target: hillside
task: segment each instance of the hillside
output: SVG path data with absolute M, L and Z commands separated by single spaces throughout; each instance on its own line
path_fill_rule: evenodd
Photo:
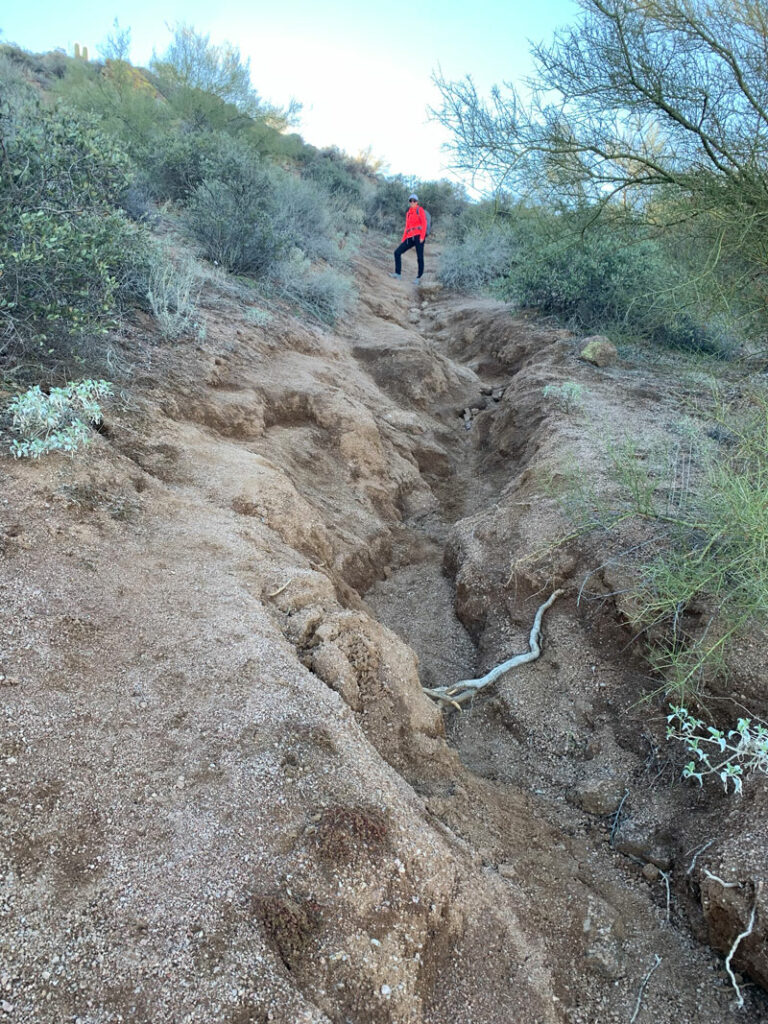
M 697 378 L 625 361 L 601 370 L 579 359 L 580 339 L 494 302 L 443 293 L 434 276 L 440 248 L 430 245 L 424 286 L 389 280 L 389 245 L 371 233 L 357 267 L 358 304 L 333 327 L 308 326 L 281 309 L 258 319 L 224 278 L 209 278 L 199 312 L 206 330 L 173 346 L 152 346 L 150 318 L 133 317 L 130 340 L 137 361 L 130 387 L 112 404 L 93 444 L 78 456 L 0 462 L 0 683 L 5 720 L 0 740 L 1 844 L 0 1012 L 15 1024 L 144 1022 L 480 1024 L 767 1021 L 765 780 L 752 779 L 741 799 L 679 781 L 685 753 L 664 739 L 666 706 L 659 696 L 637 703 L 656 688 L 627 623 L 623 570 L 607 533 L 555 544 L 572 530 L 556 494 L 569 460 L 583 478 L 603 479 L 602 440 L 629 432 L 646 446 L 679 429 L 681 395 L 701 388 Z M 534 613 L 556 587 L 565 590 L 543 618 L 543 657 L 505 676 L 461 711 L 441 707 L 421 690 L 479 674 L 526 647 Z M 765 715 L 764 648 L 757 638 L 733 684 L 733 700 Z M 543 400 L 543 389 L 567 380 L 583 386 L 583 404 L 575 413 Z M 745 1005 L 741 1010 L 723 960 L 755 906 L 753 926 L 732 959 Z

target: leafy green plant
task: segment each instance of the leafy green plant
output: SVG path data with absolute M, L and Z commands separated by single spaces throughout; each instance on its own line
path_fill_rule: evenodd
M 108 381 L 88 379 L 50 390 L 46 395 L 38 385 L 15 397 L 9 405 L 12 431 L 20 435 L 11 442 L 11 452 L 17 458 L 27 457 L 34 458 L 56 451 L 71 453 L 88 444 L 92 436 L 89 423 L 100 423 L 102 418 L 101 400 L 112 396 L 112 386 Z
M 667 721 L 667 739 L 680 740 L 695 758 L 686 764 L 683 770 L 683 778 L 694 779 L 701 785 L 705 776 L 718 776 L 726 793 L 732 785 L 734 794 L 741 794 L 745 777 L 752 772 L 768 773 L 768 728 L 747 718 L 739 718 L 735 729 L 724 732 L 693 716 L 684 705 L 671 706 Z
M 128 179 L 128 161 L 113 138 L 103 132 L 95 118 L 66 109 L 48 110 L 38 99 L 20 98 L 15 105 L 0 108 L 0 137 L 4 150 L 0 176 L 0 357 L 11 363 L 33 356 L 37 363 L 78 362 L 84 346 L 90 346 L 113 326 L 124 303 L 134 296 L 146 258 L 146 234 L 114 206 Z

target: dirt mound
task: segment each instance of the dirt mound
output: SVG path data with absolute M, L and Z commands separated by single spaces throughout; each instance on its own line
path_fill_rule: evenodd
M 566 449 L 586 463 L 598 457 L 582 421 L 560 416 L 541 401 L 542 387 L 573 376 L 589 387 L 587 415 L 608 426 L 647 416 L 647 397 L 630 367 L 599 369 L 578 361 L 577 340 L 486 301 L 468 301 L 388 279 L 385 265 L 362 263 L 360 311 L 336 335 L 283 318 L 253 326 L 230 295 L 211 296 L 205 344 L 168 352 L 162 374 L 151 367 L 84 456 L 29 464 L 0 461 L 0 690 L 4 712 L 0 757 L 3 828 L 0 837 L 0 1014 L 15 1022 L 370 1022 L 462 1024 L 724 1021 L 736 994 L 708 940 L 724 953 L 747 924 L 765 868 L 762 795 L 736 805 L 680 787 L 659 743 L 660 725 L 634 706 L 649 681 L 625 648 L 628 639 L 616 601 L 578 605 L 575 596 L 595 552 L 564 547 L 545 565 L 520 559 L 563 529 L 560 511 L 544 491 Z M 440 710 L 420 688 L 483 671 L 525 645 L 540 595 L 557 583 L 568 592 L 547 614 L 545 655 L 457 714 Z M 757 924 L 733 964 L 765 985 L 763 903 Z M 744 983 L 742 1020 L 768 1020 L 762 992 Z M 655 390 L 655 421 L 663 425 L 664 395 Z

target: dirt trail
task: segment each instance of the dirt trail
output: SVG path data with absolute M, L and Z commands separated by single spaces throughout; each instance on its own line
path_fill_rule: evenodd
M 553 560 L 511 571 L 512 562 L 562 530 L 561 513 L 545 486 L 567 450 L 594 467 L 598 461 L 582 426 L 542 407 L 542 385 L 573 376 L 589 384 L 588 408 L 606 427 L 648 417 L 646 381 L 591 369 L 577 360 L 575 338 L 510 314 L 498 303 L 446 297 L 429 278 L 421 289 L 387 278 L 387 251 L 360 266 L 360 310 L 335 334 L 280 316 L 256 326 L 243 296 L 221 284 L 208 289 L 206 342 L 145 361 L 144 375 L 83 459 L 0 464 L 0 685 L 4 714 L 0 745 L 0 1015 L 24 1024 L 141 1022 L 399 1024 L 576 1024 L 768 1021 L 762 990 L 744 984 L 746 1007 L 738 1013 L 721 958 L 700 941 L 708 936 L 723 949 L 762 867 L 762 790 L 746 810 L 698 805 L 689 791 L 662 786 L 643 713 L 627 713 L 645 680 L 630 659 L 615 602 L 577 608 L 573 597 L 594 552 L 559 549 Z M 420 687 L 474 675 L 524 647 L 540 595 L 557 583 L 569 591 L 545 619 L 545 655 L 460 714 L 442 714 Z M 714 873 L 745 880 L 722 913 L 719 940 L 704 912 L 718 897 L 683 854 L 713 835 L 718 841 L 701 861 Z M 760 979 L 761 945 L 748 940 L 746 965 Z

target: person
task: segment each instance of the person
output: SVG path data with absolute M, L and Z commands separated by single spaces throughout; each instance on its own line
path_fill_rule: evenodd
M 425 210 L 419 205 L 417 193 L 410 193 L 404 231 L 401 243 L 394 252 L 395 272 L 389 276 L 396 278 L 401 278 L 401 262 L 402 256 L 408 249 L 416 247 L 418 271 L 417 283 L 424 273 L 424 243 L 427 231 L 427 218 Z

